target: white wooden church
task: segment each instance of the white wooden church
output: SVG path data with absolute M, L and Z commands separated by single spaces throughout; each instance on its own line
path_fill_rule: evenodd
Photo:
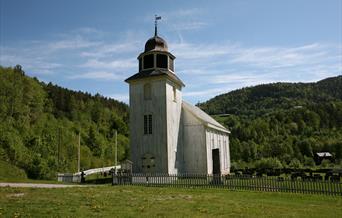
M 175 56 L 168 51 L 168 47 L 166 41 L 157 35 L 157 26 L 155 29 L 155 35 L 146 42 L 144 51 L 138 56 L 139 64 L 139 72 L 125 80 L 129 85 L 130 123 L 130 137 L 131 157 L 133 164 L 133 173 L 157 173 L 178 174 L 182 173 L 211 174 L 229 174 L 230 170 L 229 135 L 230 132 L 224 127 L 200 109 L 182 100 L 182 89 L 186 85 L 176 76 L 174 65 Z

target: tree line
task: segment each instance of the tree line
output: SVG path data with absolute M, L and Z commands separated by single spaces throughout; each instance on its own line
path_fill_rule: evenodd
M 118 159 L 122 160 L 128 157 L 129 153 L 128 141 L 128 106 L 123 103 L 97 94 L 93 96 L 87 93 L 72 91 L 50 83 L 46 84 L 34 78 L 28 77 L 19 65 L 6 68 L 0 66 L 0 158 L 24 170 L 29 178 L 38 179 L 46 179 L 55 178 L 57 172 L 75 172 L 77 168 L 78 135 L 81 135 L 81 169 L 85 169 L 113 165 L 115 150 L 115 130 L 118 134 Z
M 268 166 L 273 168 L 286 167 L 298 168 L 303 167 L 342 167 L 342 75 L 325 79 L 316 83 L 283 83 L 265 84 L 241 89 L 217 96 L 203 103 L 198 104 L 203 110 L 212 115 L 221 123 L 231 130 L 230 141 L 231 159 L 235 168 Z M 316 152 L 329 152 L 333 154 L 334 161 L 324 161 L 320 166 L 316 166 L 314 159 Z

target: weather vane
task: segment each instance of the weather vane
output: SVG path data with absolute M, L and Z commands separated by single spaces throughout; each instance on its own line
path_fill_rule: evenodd
M 160 20 L 161 20 L 161 16 L 159 16 L 155 15 L 155 36 L 157 36 L 157 21 Z

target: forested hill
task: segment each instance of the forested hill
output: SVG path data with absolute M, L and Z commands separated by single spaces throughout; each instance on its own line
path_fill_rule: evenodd
M 342 76 L 328 78 L 315 83 L 279 83 L 267 84 L 244 88 L 220 95 L 213 98 L 204 103 L 200 103 L 199 106 L 208 113 L 212 115 L 217 114 L 226 114 L 226 113 L 238 115 L 251 115 L 256 113 L 261 115 L 277 108 L 282 109 L 287 109 L 299 106 L 304 106 L 307 104 L 327 102 L 338 100 L 342 100 Z
M 260 85 L 241 89 L 217 96 L 203 103 L 198 104 L 203 110 L 212 115 L 231 130 L 231 156 L 236 165 L 246 165 L 246 163 L 259 165 L 263 162 L 278 162 L 274 165 L 281 163 L 284 166 L 314 166 L 313 157 L 315 152 L 326 151 L 333 153 L 335 160 L 335 166 L 341 163 L 342 155 L 342 76 L 328 78 L 315 83 L 277 83 Z
M 2 163 L 7 162 L 13 166 L 25 172 L 28 177 L 42 179 L 55 178 L 57 172 L 75 172 L 77 168 L 77 158 L 78 132 L 81 136 L 81 168 L 85 169 L 104 166 L 113 165 L 115 139 L 114 141 L 115 130 L 118 130 L 118 157 L 120 161 L 128 156 L 128 106 L 123 103 L 97 95 L 93 96 L 87 93 L 73 91 L 51 84 L 44 84 L 36 79 L 27 77 L 19 65 L 13 68 L 0 67 L 0 159 Z

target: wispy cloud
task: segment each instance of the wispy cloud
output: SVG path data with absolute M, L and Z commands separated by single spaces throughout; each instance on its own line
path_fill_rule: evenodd
M 198 44 L 188 43 L 182 42 L 184 43 L 179 43 L 175 42 L 177 43 L 170 43 L 171 45 L 172 50 L 179 59 L 193 59 L 210 58 L 214 57 L 216 58 L 219 56 L 236 53 L 237 48 L 238 50 L 237 44 L 235 44 L 228 42 L 220 44 L 214 44 L 216 43 L 208 44 Z
M 324 45 L 321 45 L 316 43 L 314 44 L 305 45 L 303 46 L 286 48 L 282 47 L 267 47 L 245 48 L 241 48 L 235 53 L 231 63 L 244 63 L 262 67 L 264 66 L 273 68 L 297 66 L 303 64 L 313 64 L 321 62 L 322 58 L 323 59 L 331 58 L 327 52 L 328 48 Z
M 123 102 L 128 103 L 129 103 L 129 97 L 128 93 L 122 93 L 120 94 L 112 94 L 106 95 L 109 97 Z
M 224 41 L 213 43 L 195 43 L 190 41 L 173 39 L 169 43 L 170 50 L 177 58 L 175 64 L 176 73 L 187 85 L 184 90 L 184 97 L 193 102 L 206 100 L 217 95 L 239 88 L 264 83 L 284 81 L 289 82 L 308 82 L 315 81 L 342 73 L 341 55 L 339 45 L 318 42 L 289 46 L 247 46 L 241 42 Z M 139 38 L 134 32 L 130 32 L 124 37 L 107 37 L 107 33 L 91 28 L 80 28 L 47 41 L 32 41 L 17 45 L 9 45 L 0 47 L 1 51 L 0 64 L 5 66 L 21 64 L 27 72 L 34 76 L 43 76 L 39 79 L 44 79 L 58 72 L 58 77 L 65 81 L 72 80 L 74 84 L 78 80 L 97 80 L 97 86 L 101 86 L 101 82 L 112 81 L 117 86 L 124 87 L 123 80 L 136 72 L 138 65 L 136 57 L 143 49 L 144 39 Z M 176 19 L 187 16 L 191 17 L 184 23 L 202 22 L 199 16 L 203 11 L 195 9 L 193 10 L 181 10 L 177 12 L 172 12 L 169 19 Z M 128 98 L 128 94 L 111 94 L 109 96 L 127 102 Z M 115 91 L 122 93 L 122 88 Z
M 68 76 L 69 79 L 87 79 L 104 80 L 123 80 L 123 77 L 113 73 L 102 71 L 98 71 L 100 72 L 89 72 L 81 74 L 71 75 L 73 76 Z
M 49 50 L 54 51 L 64 49 L 79 49 L 92 47 L 101 44 L 100 42 L 96 42 L 84 39 L 84 38 L 78 35 L 78 36 L 73 37 L 71 38 L 60 40 L 54 42 L 48 43 L 46 49 L 51 49 Z
M 335 68 L 334 73 L 340 68 L 339 60 L 341 56 L 339 53 L 338 46 L 325 44 L 319 44 L 317 43 L 299 46 L 287 47 L 247 47 L 240 44 L 227 42 L 219 45 L 215 44 L 200 45 L 188 43 L 174 44 L 175 52 L 182 68 L 189 69 L 188 65 L 197 67 L 190 72 L 192 73 L 197 72 L 200 74 L 206 73 L 210 75 L 212 71 L 218 72 L 217 67 L 222 68 L 221 72 L 223 73 L 232 68 L 237 68 L 244 71 L 247 67 L 254 71 L 262 70 L 262 72 L 271 71 L 279 69 L 286 70 L 292 70 L 292 68 L 303 70 L 317 66 L 321 67 Z M 216 64 L 216 67 L 211 70 L 209 68 Z M 230 68 L 223 69 L 227 66 Z
M 161 11 L 158 15 L 162 15 L 162 22 L 164 23 L 165 27 L 171 31 L 181 32 L 184 31 L 191 31 L 201 29 L 207 26 L 208 26 L 208 22 L 204 18 L 205 11 L 201 9 L 197 8 L 189 8 L 187 9 L 180 9 L 172 11 Z M 152 17 L 149 15 L 144 18 L 145 22 L 150 22 Z
M 139 46 L 139 41 L 125 41 L 127 42 L 123 42 L 109 43 L 103 44 L 91 50 L 85 51 L 80 53 L 82 54 L 79 55 L 86 57 L 94 57 L 99 58 L 108 57 L 108 55 L 119 54 L 123 54 L 130 53 L 134 51 L 136 51 Z
M 202 99 L 206 99 L 231 90 L 243 87 L 274 82 L 309 82 L 316 81 L 331 76 L 337 75 L 342 73 L 341 56 L 337 45 L 321 43 L 314 43 L 295 46 L 279 47 L 281 46 L 261 46 L 247 47 L 240 43 L 225 42 L 209 44 L 196 44 L 183 42 L 181 43 L 173 43 L 172 46 L 177 57 L 176 70 L 187 84 L 193 84 L 185 89 L 184 96 Z M 203 86 L 208 88 L 203 90 Z
M 69 32 L 60 34 L 49 40 L 43 40 L 27 41 L 18 45 L 1 45 L 1 49 L 0 64 L 7 66 L 12 66 L 19 64 L 23 66 L 25 70 L 33 75 L 51 75 L 63 68 L 63 72 L 73 72 L 72 77 L 65 73 L 65 78 L 69 79 L 84 78 L 82 79 L 104 78 L 115 79 L 122 78 L 122 74 L 129 71 L 133 71 L 137 64 L 135 58 L 138 48 L 139 41 L 132 36 L 124 38 L 126 40 L 119 39 L 109 40 L 104 38 L 106 33 L 97 29 L 84 27 Z M 92 69 L 92 73 L 83 73 L 88 71 Z M 106 74 L 103 72 L 111 72 Z M 127 58 L 124 58 L 126 54 Z
M 128 59 L 120 59 L 104 61 L 100 61 L 96 59 L 90 59 L 86 61 L 87 62 L 79 66 L 86 68 L 101 69 L 110 69 L 116 71 L 122 70 L 125 69 L 131 69 L 135 68 L 137 64 L 135 59 L 132 58 Z
M 189 91 L 185 91 L 183 94 L 184 97 L 191 97 L 202 96 L 200 97 L 206 96 L 204 97 L 210 96 L 215 94 L 216 96 L 218 93 L 222 93 L 230 91 L 229 88 L 225 87 L 221 87 L 219 88 L 215 88 L 200 90 Z

